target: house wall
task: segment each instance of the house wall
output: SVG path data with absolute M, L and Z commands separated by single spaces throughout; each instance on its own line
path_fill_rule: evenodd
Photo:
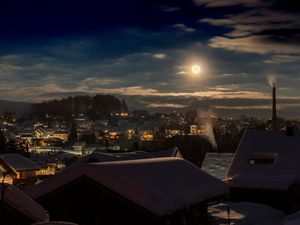
M 19 171 L 18 170 L 17 175 L 16 179 L 23 179 L 36 176 L 36 170 L 31 170 L 27 171 Z
M 21 171 L 17 172 L 17 174 L 16 178 L 13 179 L 13 184 L 19 188 L 22 189 L 29 186 L 34 185 L 37 181 L 37 177 L 36 170 L 31 170 L 33 171 Z
M 129 224 L 158 225 L 162 224 L 159 218 L 118 195 L 103 187 L 88 178 L 84 177 L 71 183 L 36 200 L 49 212 L 50 220 L 58 220 L 74 222 L 80 225 L 96 225 L 119 224 Z

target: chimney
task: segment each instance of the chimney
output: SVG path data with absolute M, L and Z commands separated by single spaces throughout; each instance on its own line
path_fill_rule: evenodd
M 277 124 L 276 109 L 276 88 L 277 87 L 273 86 L 272 91 L 272 122 L 273 130 L 276 130 L 277 128 Z

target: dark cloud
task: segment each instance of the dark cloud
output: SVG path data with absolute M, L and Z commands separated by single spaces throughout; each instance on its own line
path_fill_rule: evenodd
M 274 4 L 268 4 L 263 7 L 245 9 L 240 13 L 232 15 L 225 15 L 220 18 L 205 18 L 200 20 L 200 22 L 210 24 L 216 26 L 220 26 L 229 28 L 232 30 L 221 36 L 210 38 L 210 46 L 235 51 L 256 53 L 263 54 L 271 53 L 298 54 L 300 45 L 299 38 L 300 35 L 299 24 L 300 19 L 299 12 L 295 11 L 287 11 L 287 7 L 281 7 L 286 4 L 282 1 L 268 1 L 266 2 Z M 265 2 L 265 1 L 253 1 L 258 4 Z

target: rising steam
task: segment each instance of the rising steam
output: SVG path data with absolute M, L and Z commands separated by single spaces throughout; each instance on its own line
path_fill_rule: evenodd
M 267 78 L 268 83 L 271 87 L 275 87 L 277 82 L 276 76 L 274 75 L 268 75 Z
M 216 142 L 213 130 L 213 126 L 211 120 L 207 120 L 205 123 L 205 132 L 208 139 L 212 145 L 215 150 L 217 149 L 217 142 Z
M 204 120 L 204 127 L 205 135 L 207 139 L 212 145 L 215 150 L 217 149 L 217 142 L 216 142 L 213 130 L 213 126 L 212 121 L 210 118 L 211 114 L 212 116 L 212 111 L 210 110 L 205 111 L 203 110 L 197 110 L 197 113 L 199 120 Z

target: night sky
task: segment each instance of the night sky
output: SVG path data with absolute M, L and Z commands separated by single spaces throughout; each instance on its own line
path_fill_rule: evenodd
M 70 0 L 0 0 L 0 99 L 33 102 L 75 95 L 114 94 L 126 100 L 131 110 L 141 108 L 151 111 L 169 111 L 175 109 L 179 111 L 194 108 L 213 111 L 225 116 L 237 116 L 241 114 L 266 117 L 270 116 L 271 98 L 271 89 L 267 81 L 267 76 L 277 76 L 278 116 L 300 118 L 300 9 L 296 1 L 240 0 L 89 0 L 82 1 Z M 194 63 L 200 65 L 202 71 L 196 75 L 191 73 L 191 67 Z

